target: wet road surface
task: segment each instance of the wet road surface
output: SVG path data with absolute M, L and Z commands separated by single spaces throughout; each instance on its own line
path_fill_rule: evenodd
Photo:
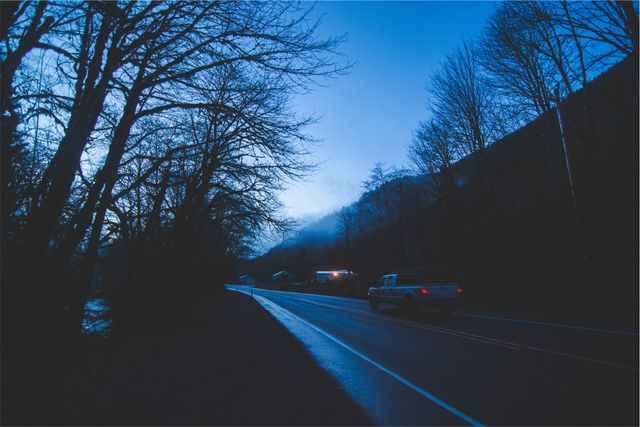
M 638 425 L 638 332 L 502 318 L 496 315 L 461 312 L 445 319 L 434 312 L 426 311 L 410 316 L 390 306 L 381 306 L 380 313 L 371 313 L 367 301 L 316 295 L 253 289 L 253 296 L 302 342 L 316 359 L 368 413 L 377 423 L 387 425 Z M 233 290 L 249 293 L 245 286 L 228 286 Z

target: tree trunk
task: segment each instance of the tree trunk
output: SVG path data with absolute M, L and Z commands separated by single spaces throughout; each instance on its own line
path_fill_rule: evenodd
M 108 54 L 103 68 L 103 57 L 111 29 L 112 16 L 105 13 L 102 21 L 100 31 L 94 43 L 94 55 L 91 62 L 86 68 L 86 79 L 77 82 L 76 98 L 66 132 L 51 163 L 45 172 L 47 179 L 40 188 L 44 191 L 42 202 L 34 208 L 29 216 L 23 238 L 24 256 L 37 271 L 42 265 L 42 259 L 56 227 L 60 216 L 69 197 L 73 181 L 80 166 L 80 159 L 90 136 L 94 129 L 105 101 L 109 81 L 122 52 L 117 51 L 116 47 L 118 40 L 111 40 Z M 85 34 L 85 46 L 92 42 L 89 34 Z M 78 79 L 82 78 L 84 73 L 79 71 Z M 99 70 L 104 70 L 101 76 Z

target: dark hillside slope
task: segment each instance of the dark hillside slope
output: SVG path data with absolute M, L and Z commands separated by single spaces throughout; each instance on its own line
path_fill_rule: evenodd
M 502 308 L 529 308 L 535 311 L 570 312 L 581 315 L 611 317 L 627 317 L 637 323 L 638 279 L 638 58 L 629 57 L 590 83 L 585 91 L 575 93 L 561 105 L 574 173 L 578 213 L 574 210 L 556 113 L 541 117 L 499 141 L 487 150 L 487 166 L 494 192 L 489 191 L 476 158 L 468 157 L 454 165 L 451 171 L 459 185 L 418 209 L 407 209 L 411 213 L 355 236 L 350 255 L 354 269 L 370 280 L 377 275 L 397 268 L 430 265 L 456 265 L 467 273 L 469 299 Z M 278 247 L 255 262 L 262 270 L 275 269 L 304 255 L 306 268 L 346 265 L 345 252 L 339 240 L 333 244 L 315 245 L 311 250 L 303 245 L 295 247 Z
M 473 279 L 470 295 L 497 302 L 508 296 L 507 305 L 522 304 L 550 310 L 590 310 L 590 315 L 627 316 L 637 322 L 638 275 L 638 58 L 629 58 L 591 83 L 587 89 L 587 110 L 585 114 L 583 92 L 577 93 L 562 105 L 568 142 L 574 164 L 579 223 L 575 214 L 557 121 L 555 115 L 540 118 L 498 142 L 488 150 L 487 161 L 495 192 L 494 201 L 484 187 L 482 180 L 472 175 L 466 185 L 449 194 L 412 221 L 426 263 L 455 263 L 464 267 Z M 454 167 L 460 176 L 473 169 L 473 159 L 466 159 Z M 585 144 L 589 144 L 595 165 L 588 160 Z

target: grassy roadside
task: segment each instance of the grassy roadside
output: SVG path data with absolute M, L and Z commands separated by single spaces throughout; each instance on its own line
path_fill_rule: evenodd
M 73 347 L 53 348 L 45 354 L 34 355 L 28 365 L 33 367 L 23 379 L 23 392 L 2 397 L 2 425 L 371 425 L 370 421 L 362 411 L 314 361 L 285 329 L 251 298 L 234 292 L 225 292 L 222 296 L 206 298 L 199 302 L 179 324 L 169 330 L 142 335 L 120 336 L 109 342 L 86 342 Z

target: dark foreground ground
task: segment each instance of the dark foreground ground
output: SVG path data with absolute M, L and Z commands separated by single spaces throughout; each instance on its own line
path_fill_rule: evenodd
M 370 421 L 361 410 L 315 362 L 285 329 L 251 298 L 234 292 L 226 292 L 221 296 L 207 298 L 199 303 L 179 325 L 169 331 L 141 336 L 121 336 L 108 343 L 85 343 L 69 349 L 53 349 L 46 354 L 35 355 L 32 361 L 33 368 L 22 382 L 30 397 L 16 400 L 16 395 L 2 397 L 2 425 L 371 425 Z

